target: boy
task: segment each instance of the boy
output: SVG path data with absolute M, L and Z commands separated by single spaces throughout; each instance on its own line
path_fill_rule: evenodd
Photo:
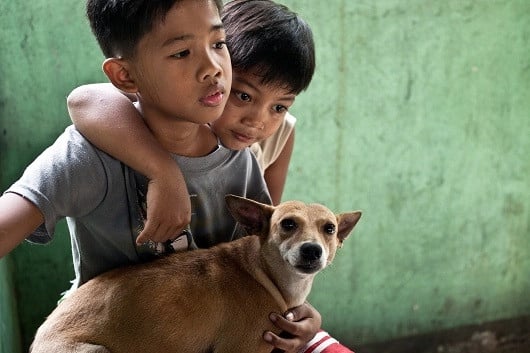
M 232 91 L 222 116 L 210 125 L 226 147 L 239 150 L 251 145 L 258 158 L 274 203 L 279 203 L 284 184 L 294 139 L 294 118 L 287 113 L 296 96 L 308 87 L 314 72 L 314 46 L 310 28 L 302 19 L 285 7 L 271 1 L 251 0 L 235 0 L 226 4 L 222 17 L 227 36 L 227 44 L 231 53 L 233 72 Z M 174 201 L 182 199 L 179 194 L 186 194 L 185 183 L 175 186 L 175 177 L 178 173 L 173 162 L 167 166 L 167 154 L 155 141 L 126 97 L 108 85 L 100 84 L 81 87 L 73 91 L 68 100 L 70 114 L 75 124 L 93 143 L 148 175 L 152 175 L 148 192 L 155 195 L 149 201 L 147 223 L 142 235 L 148 239 L 159 236 L 163 239 L 166 229 L 172 229 L 169 233 L 177 231 L 179 222 L 185 223 L 186 216 L 179 218 L 178 214 L 183 212 L 183 204 Z M 320 332 L 306 348 L 322 349 L 326 345 L 330 346 L 325 352 L 351 352 Z M 134 145 L 143 140 L 141 156 L 129 152 L 128 145 Z M 121 114 L 114 115 L 109 113 L 106 107 L 115 107 Z M 297 318 L 305 317 L 303 313 L 294 311 Z M 167 212 L 172 205 L 176 213 Z M 146 160 L 159 162 L 145 164 Z
M 210 125 L 225 147 L 237 150 L 252 146 L 263 172 L 273 203 L 278 205 L 282 194 L 294 141 L 294 126 L 296 119 L 287 112 L 298 94 L 307 88 L 312 78 L 315 67 L 314 44 L 310 27 L 298 16 L 284 6 L 270 1 L 255 0 L 245 1 L 236 0 L 226 3 L 222 18 L 227 35 L 227 44 L 231 52 L 234 75 L 231 94 L 223 115 Z M 187 225 L 189 221 L 183 210 L 189 208 L 185 183 L 183 179 L 176 185 L 175 176 L 179 176 L 178 167 L 169 159 L 166 151 L 157 143 L 128 99 L 107 83 L 82 86 L 74 90 L 67 99 L 70 115 L 75 125 L 92 143 L 148 176 L 150 181 L 149 193 L 157 194 L 148 199 L 152 201 L 148 210 L 147 222 L 140 239 L 163 239 L 163 231 L 158 228 L 162 224 L 164 229 L 171 228 L 173 234 Z M 137 146 L 139 141 L 143 142 L 133 152 L 126 146 Z
M 88 0 L 87 11 L 94 33 L 106 57 L 103 68 L 112 83 L 121 90 L 138 96 L 137 108 L 155 138 L 180 165 L 189 182 L 188 187 L 193 196 L 194 212 L 190 227 L 193 237 L 187 236 L 181 240 L 187 248 L 194 245 L 207 246 L 242 236 L 225 206 L 224 194 L 234 193 L 265 202 L 271 202 L 257 164 L 248 151 L 231 151 L 219 145 L 218 140 L 207 124 L 219 117 L 226 103 L 231 83 L 230 59 L 225 43 L 225 34 L 219 14 L 222 1 L 206 0 L 175 0 L 171 1 L 125 0 L 120 1 Z M 151 242 L 136 247 L 136 238 L 142 223 L 141 199 L 143 176 L 94 147 L 72 127 L 68 127 L 62 135 L 27 168 L 23 176 L 0 197 L 0 257 L 7 253 L 25 238 L 38 243 L 45 243 L 51 240 L 57 220 L 66 216 L 71 234 L 75 273 L 74 288 L 106 270 L 152 257 L 171 248 L 172 243 L 160 246 Z
M 220 145 L 208 125 L 220 115 L 226 103 L 231 81 L 231 71 L 229 57 L 225 44 L 225 36 L 219 16 L 220 1 L 206 0 L 149 1 L 143 0 L 125 0 L 119 1 L 89 0 L 87 10 L 93 30 L 107 59 L 103 65 L 104 72 L 118 89 L 137 97 L 136 107 L 155 138 L 179 165 L 186 178 L 193 205 L 193 215 L 190 229 L 192 233 L 174 240 L 176 233 L 165 239 L 171 242 L 138 241 L 137 236 L 143 225 L 144 199 L 146 178 L 93 146 L 71 126 L 26 169 L 25 173 L 0 199 L 0 256 L 4 256 L 25 238 L 37 243 L 45 243 L 51 240 L 57 219 L 67 217 L 71 235 L 75 274 L 73 289 L 100 273 L 112 268 L 140 261 L 163 252 L 197 245 L 205 247 L 241 236 L 224 203 L 224 194 L 231 193 L 270 203 L 268 192 L 256 162 L 248 150 L 232 151 Z M 313 334 L 320 325 L 310 327 Z

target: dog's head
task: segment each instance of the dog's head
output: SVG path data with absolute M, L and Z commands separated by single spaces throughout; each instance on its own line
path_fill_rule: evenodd
M 290 201 L 284 202 L 275 207 L 244 198 L 232 195 L 227 195 L 226 200 L 230 211 L 237 221 L 246 229 L 248 233 L 260 236 L 263 248 L 277 249 L 275 254 L 289 264 L 296 272 L 304 274 L 314 274 L 326 267 L 333 260 L 336 250 L 341 247 L 343 242 L 361 217 L 361 211 L 335 214 L 327 208 L 319 204 L 306 204 L 299 201 Z

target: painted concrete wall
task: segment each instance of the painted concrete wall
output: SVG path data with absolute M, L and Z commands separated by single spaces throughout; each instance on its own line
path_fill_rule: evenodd
M 315 30 L 318 56 L 318 70 L 311 88 L 299 98 L 293 110 L 299 119 L 295 157 L 290 171 L 286 197 L 321 201 L 338 211 L 361 208 L 365 214 L 331 270 L 319 279 L 311 300 L 323 314 L 325 327 L 348 342 L 374 341 L 461 325 L 517 316 L 530 312 L 530 1 L 461 0 L 309 1 L 297 0 L 287 2 L 306 17 Z
M 20 333 L 17 309 L 15 297 L 15 286 L 13 285 L 11 264 L 8 258 L 0 260 L 0 353 L 21 353 L 21 346 Z
M 317 279 L 310 301 L 323 313 L 324 327 L 346 344 L 356 345 L 462 325 L 530 314 L 530 119 L 530 1 L 523 0 L 389 0 L 367 1 L 333 0 L 325 1 L 283 0 L 313 25 L 317 47 L 318 70 L 310 89 L 299 97 L 292 111 L 298 118 L 296 146 L 284 198 L 320 202 L 337 211 L 362 209 L 365 215 L 338 255 L 334 264 Z M 64 97 L 75 85 L 103 80 L 99 67 L 102 58 L 83 17 L 83 3 L 60 0 L 36 0 L 24 3 L 0 0 L 0 179 L 2 191 L 19 176 L 25 166 L 62 131 L 68 122 Z M 69 241 L 63 223 L 52 246 L 20 245 L 11 256 L 18 305 L 0 306 L 0 332 L 10 319 L 8 311 L 18 309 L 22 338 L 26 345 L 71 278 Z M 0 279 L 11 274 L 0 261 Z M 0 302 L 14 295 L 2 288 Z
M 0 187 L 2 191 L 20 176 L 25 166 L 53 141 L 69 122 L 66 107 L 66 97 L 73 87 L 88 82 L 101 81 L 104 77 L 100 70 L 102 56 L 91 34 L 84 16 L 84 1 L 42 0 L 27 2 L 0 0 Z M 49 246 L 32 246 L 24 243 L 9 256 L 14 268 L 13 278 L 17 302 L 23 348 L 27 348 L 36 329 L 56 304 L 61 292 L 69 288 L 73 273 L 71 262 L 69 238 L 63 222 L 56 233 L 56 240 Z M 0 328 L 10 321 L 10 312 L 0 312 Z M 0 338 L 4 346 L 4 331 L 0 329 Z M 6 268 L 0 265 L 0 270 L 5 276 Z M 6 352 L 17 352 L 6 348 Z

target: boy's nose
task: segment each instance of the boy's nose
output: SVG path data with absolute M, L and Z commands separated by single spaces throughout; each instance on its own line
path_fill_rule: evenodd
M 203 56 L 200 69 L 198 75 L 199 75 L 198 80 L 201 82 L 208 80 L 212 80 L 212 83 L 217 83 L 218 78 L 222 75 L 222 70 L 223 72 L 222 66 L 215 56 L 210 53 L 206 52 Z
M 265 125 L 264 120 L 259 113 L 255 113 L 254 115 L 250 115 L 246 117 L 242 120 L 242 123 L 247 126 L 250 127 L 262 130 L 263 129 Z
M 251 120 L 244 121 L 244 123 L 246 126 L 261 130 L 263 130 L 265 125 L 264 124 L 262 121 L 259 121 L 251 119 Z
M 242 123 L 247 126 L 258 129 L 264 129 L 267 118 L 268 110 L 267 112 L 267 107 L 261 105 L 255 102 L 251 109 L 247 110 L 246 114 L 242 120 Z

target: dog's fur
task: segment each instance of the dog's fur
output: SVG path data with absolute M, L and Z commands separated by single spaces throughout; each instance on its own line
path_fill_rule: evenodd
M 281 313 L 304 302 L 311 288 L 314 276 L 334 259 L 335 253 L 360 218 L 360 211 L 336 215 L 322 205 L 316 204 L 307 205 L 297 201 L 285 202 L 276 207 L 230 195 L 226 197 L 228 206 L 234 216 L 253 235 L 210 248 L 173 254 L 152 262 L 114 270 L 90 280 L 61 302 L 38 330 L 30 352 L 35 353 L 65 352 L 102 353 L 168 352 L 191 353 L 270 352 L 273 348 L 262 339 L 263 333 L 267 330 L 279 333 L 268 318 L 271 312 Z

